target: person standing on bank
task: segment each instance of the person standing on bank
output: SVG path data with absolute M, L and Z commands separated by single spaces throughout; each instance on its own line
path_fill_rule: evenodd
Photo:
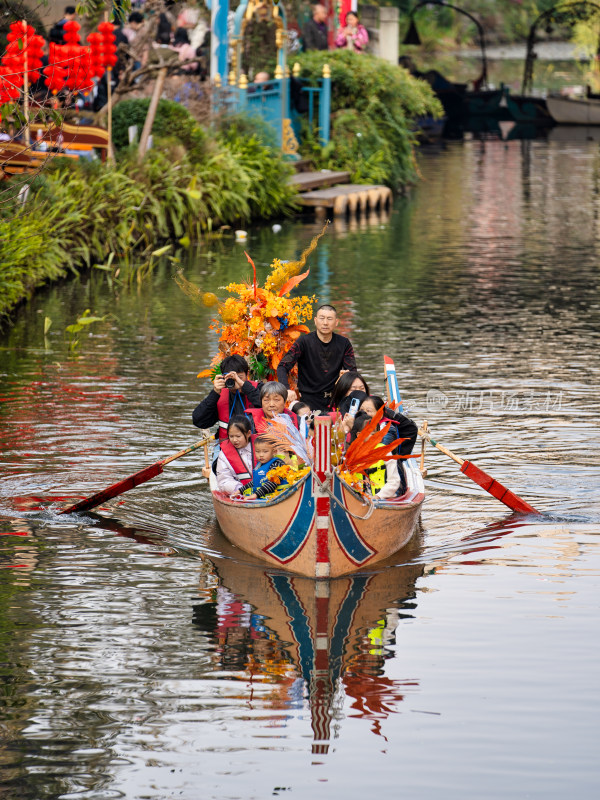
M 322 4 L 316 4 L 313 9 L 313 15 L 306 23 L 303 30 L 304 51 L 315 50 L 328 50 L 328 31 L 326 22 L 327 18 L 327 9 Z
M 301 400 L 314 410 L 325 410 L 329 407 L 333 390 L 340 375 L 349 370 L 356 370 L 356 363 L 353 348 L 349 339 L 335 333 L 334 329 L 338 324 L 337 312 L 332 305 L 322 305 L 318 309 L 314 319 L 316 331 L 300 336 L 280 361 L 277 371 L 277 379 L 288 388 L 289 372 L 298 363 L 298 390 Z M 288 395 L 288 402 L 292 402 L 296 399 L 296 392 L 290 391 Z
M 218 434 L 219 440 L 227 438 L 227 429 L 229 422 L 233 416 L 245 414 L 248 408 L 261 408 L 260 393 L 263 383 L 248 380 L 249 365 L 244 357 L 234 354 L 223 359 L 221 363 L 221 374 L 216 375 L 213 381 L 213 388 L 209 394 L 193 411 L 192 420 L 194 425 L 202 429 L 207 429 L 218 423 L 219 427 Z

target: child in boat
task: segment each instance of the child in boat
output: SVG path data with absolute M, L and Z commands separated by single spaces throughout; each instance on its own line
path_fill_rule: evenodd
M 217 461 L 216 474 L 218 489 L 222 492 L 231 496 L 240 495 L 244 488 L 251 484 L 253 464 L 253 459 L 250 422 L 246 416 L 238 415 L 232 417 L 227 426 L 227 439 L 221 440 L 221 449 Z
M 314 433 L 314 416 L 310 407 L 301 401 L 296 401 L 289 409 L 296 415 L 298 422 L 298 427 L 304 438 L 308 440 Z
M 402 455 L 408 455 L 412 452 L 418 433 L 417 425 L 405 415 L 386 408 L 381 423 L 382 426 L 389 421 L 393 423 L 390 427 L 390 430 L 382 442 L 385 446 L 398 438 L 402 438 L 406 440 L 401 444 L 398 452 Z M 365 398 L 360 405 L 360 412 L 365 412 L 371 420 L 380 408 L 385 405 L 384 400 L 378 396 L 371 395 Z
M 261 499 L 275 491 L 279 487 L 275 482 L 268 480 L 267 473 L 273 469 L 284 465 L 284 461 L 276 456 L 275 451 L 275 445 L 270 442 L 264 437 L 259 436 L 254 439 L 254 452 L 256 463 L 253 470 L 252 481 L 252 487 L 246 490 L 249 494 L 243 493 L 247 499 Z M 288 482 L 283 479 L 279 486 Z
M 394 459 L 382 459 L 369 468 L 365 470 L 365 480 L 372 494 L 380 499 L 390 499 L 398 495 L 401 484 L 400 476 Z M 352 433 L 354 439 L 364 428 L 369 423 L 371 418 L 365 412 L 359 411 L 354 422 Z
M 404 456 L 411 454 L 418 435 L 417 425 L 405 415 L 386 408 L 382 419 L 381 426 L 385 425 L 388 421 L 392 422 L 390 429 L 381 443 L 386 445 L 398 438 L 405 439 L 394 452 Z M 372 395 L 364 399 L 360 407 L 360 411 L 366 413 L 371 419 L 376 413 L 385 403 L 381 397 Z M 407 487 L 406 475 L 402 459 L 396 462 L 401 484 L 400 494 L 405 492 Z

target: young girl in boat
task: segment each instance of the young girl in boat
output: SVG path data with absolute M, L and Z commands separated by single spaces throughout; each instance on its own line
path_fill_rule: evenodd
M 221 440 L 221 450 L 218 457 L 216 472 L 217 483 L 219 491 L 232 496 L 240 495 L 244 488 L 252 483 L 253 453 L 250 422 L 246 416 L 236 415 L 230 420 L 227 427 L 227 439 Z
M 263 437 L 258 436 L 254 438 L 254 454 L 256 461 L 253 471 L 252 480 L 252 487 L 247 489 L 244 493 L 246 499 L 254 500 L 263 498 L 272 493 L 278 488 L 278 484 L 268 479 L 267 476 L 268 472 L 274 468 L 284 466 L 284 461 L 275 455 L 275 445 Z M 288 483 L 284 478 L 279 485 Z
M 382 441 L 383 445 L 388 444 L 398 438 L 404 439 L 398 450 L 399 455 L 409 455 L 412 451 L 418 435 L 418 427 L 411 419 L 406 416 L 391 409 L 386 408 L 384 412 L 384 416 L 381 423 L 382 426 L 391 420 L 392 424 L 389 431 Z M 363 399 L 360 406 L 360 412 L 366 413 L 371 420 L 376 413 L 385 403 L 381 397 L 373 395 Z
M 369 468 L 365 470 L 365 479 L 366 489 L 370 489 L 371 494 L 381 499 L 390 499 L 397 496 L 401 487 L 401 480 L 395 459 L 390 459 L 386 460 L 382 459 Z M 370 421 L 371 418 L 365 412 L 359 411 L 355 419 L 351 435 L 353 439 L 359 434 Z

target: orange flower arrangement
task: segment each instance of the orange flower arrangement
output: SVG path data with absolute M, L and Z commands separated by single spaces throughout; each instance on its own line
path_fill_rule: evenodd
M 299 274 L 308 257 L 325 231 L 326 225 L 319 235 L 314 237 L 298 261 L 284 262 L 277 258 L 272 261 L 270 273 L 263 288 L 257 286 L 255 265 L 249 255 L 245 254 L 253 269 L 254 279 L 252 283 L 232 283 L 223 288 L 232 295 L 222 302 L 212 293 L 203 293 L 180 273 L 174 278 L 185 293 L 207 306 L 218 306 L 219 318 L 213 319 L 210 327 L 219 334 L 218 352 L 213 358 L 210 367 L 200 372 L 197 377 L 208 377 L 218 371 L 218 364 L 225 356 L 238 353 L 246 358 L 255 377 L 261 379 L 271 379 L 275 377 L 280 360 L 297 338 L 310 330 L 304 323 L 312 318 L 314 297 L 303 296 L 290 299 L 289 294 L 310 272 Z M 290 376 L 290 387 L 294 384 L 294 370 Z
M 306 467 L 298 469 L 294 469 L 291 465 L 283 465 L 269 470 L 266 476 L 268 480 L 272 481 L 279 486 L 283 480 L 286 480 L 288 484 L 292 484 L 296 482 L 306 475 L 310 471 L 310 467 Z

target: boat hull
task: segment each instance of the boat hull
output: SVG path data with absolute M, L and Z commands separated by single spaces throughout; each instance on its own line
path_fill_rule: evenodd
M 553 119 L 559 124 L 584 125 L 600 125 L 600 100 L 587 98 L 577 99 L 548 96 L 546 99 L 548 109 Z
M 411 539 L 415 531 L 424 497 L 423 483 L 416 467 L 411 466 L 407 469 L 409 488 L 404 496 L 390 501 L 375 501 L 375 506 L 369 515 L 370 507 L 335 474 L 332 479 L 328 516 L 316 513 L 319 488 L 312 472 L 280 496 L 270 501 L 239 501 L 213 490 L 212 494 L 216 516 L 223 533 L 231 543 L 274 567 L 309 577 L 337 577 L 370 567 L 400 551 Z

